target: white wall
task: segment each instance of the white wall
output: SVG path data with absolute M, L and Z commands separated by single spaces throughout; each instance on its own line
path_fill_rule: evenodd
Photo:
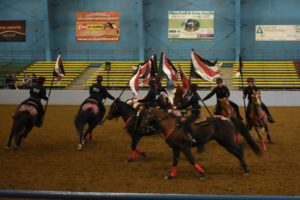
M 266 105 L 271 106 L 300 106 L 300 91 L 262 91 L 262 100 Z M 83 100 L 89 96 L 89 90 L 52 90 L 50 96 L 49 105 L 80 105 Z M 18 104 L 24 100 L 29 97 L 29 90 L 0 90 L 0 104 Z M 231 100 L 239 105 L 243 105 L 242 95 L 242 91 L 231 91 L 230 101 Z M 123 94 L 121 98 L 123 100 L 131 99 L 132 95 L 130 90 L 126 90 Z M 205 102 L 208 106 L 216 104 L 216 97 L 214 96 Z M 110 90 L 109 92 L 115 97 L 119 96 L 122 90 Z M 210 91 L 199 91 L 199 93 L 202 98 L 206 96 Z M 107 105 L 111 105 L 111 100 L 107 99 L 105 103 Z M 145 95 L 147 91 L 141 91 L 139 95 L 141 96 Z M 45 103 L 45 101 L 42 102 Z

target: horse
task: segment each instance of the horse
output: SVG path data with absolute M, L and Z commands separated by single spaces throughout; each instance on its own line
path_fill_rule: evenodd
M 13 117 L 14 121 L 6 148 L 8 150 L 10 149 L 12 137 L 14 137 L 15 141 L 15 149 L 18 149 L 24 141 L 27 136 L 32 129 L 36 122 L 37 118 L 38 111 L 37 110 L 37 105 L 35 102 L 28 100 L 23 104 L 19 106 L 18 107 Z
M 254 126 L 255 130 L 256 131 L 261 143 L 262 147 L 266 150 L 266 145 L 264 142 L 264 140 L 260 133 L 260 131 L 264 133 L 266 131 L 267 139 L 270 142 L 268 143 L 273 143 L 268 125 L 268 120 L 267 115 L 261 106 L 262 102 L 261 101 L 260 91 L 253 91 L 252 98 L 251 106 L 249 116 L 250 123 Z
M 180 103 L 183 103 L 187 101 L 187 96 L 185 96 L 185 92 L 183 87 L 182 86 L 178 86 L 176 89 L 175 94 L 173 100 L 173 105 L 177 107 Z
M 92 139 L 92 132 L 97 125 L 98 122 L 97 117 L 99 111 L 98 102 L 95 100 L 90 98 L 85 101 L 85 102 L 75 117 L 74 123 L 78 134 L 79 136 L 79 143 L 77 147 L 78 150 L 81 150 L 83 145 L 87 143 L 87 141 Z M 88 127 L 84 134 L 83 133 L 85 124 L 88 124 Z
M 109 112 L 106 118 L 109 120 L 113 120 L 111 119 L 116 118 L 122 117 L 125 123 L 125 129 L 126 127 L 128 133 L 130 134 L 132 142 L 131 143 L 131 154 L 127 160 L 127 162 L 131 162 L 134 160 L 136 152 L 137 153 L 144 157 L 146 157 L 146 153 L 138 149 L 137 150 L 137 145 L 140 140 L 143 136 L 150 136 L 156 134 L 156 132 L 150 130 L 144 131 L 138 128 L 137 129 L 139 121 L 138 123 L 137 111 L 139 111 L 118 98 L 111 104 Z
M 240 121 L 233 118 L 231 120 L 224 120 L 220 118 L 212 118 L 205 122 L 201 122 L 198 126 L 197 121 L 192 124 L 195 134 L 195 138 L 197 142 L 194 146 L 197 146 L 199 152 L 203 152 L 206 143 L 212 140 L 214 140 L 237 158 L 240 162 L 245 174 L 249 173 L 248 167 L 244 159 L 243 148 L 242 146 L 234 141 L 234 137 L 237 127 L 255 154 L 259 155 L 263 154 L 259 146 L 251 136 L 246 126 Z M 148 125 L 154 125 L 158 126 L 165 136 L 166 141 L 173 151 L 173 166 L 170 174 L 165 177 L 167 179 L 171 179 L 175 178 L 180 152 L 184 154 L 188 160 L 200 174 L 200 178 L 205 178 L 204 170 L 199 165 L 195 163 L 194 158 L 191 152 L 191 143 L 186 139 L 186 134 L 184 130 L 181 126 L 178 126 L 178 121 L 175 116 L 156 108 L 150 108 L 144 115 L 141 124 L 142 128 Z

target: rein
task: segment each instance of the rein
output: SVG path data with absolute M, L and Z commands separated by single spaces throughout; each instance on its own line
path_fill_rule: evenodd
M 133 116 L 132 116 L 128 118 L 125 123 L 125 127 L 123 128 L 127 128 L 128 123 L 132 120 Z
M 259 117 L 252 115 L 250 115 L 250 118 L 257 120 L 259 120 L 265 115 L 265 111 L 263 111 L 260 115 Z

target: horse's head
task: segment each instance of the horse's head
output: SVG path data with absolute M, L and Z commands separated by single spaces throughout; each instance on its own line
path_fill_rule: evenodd
M 254 104 L 259 106 L 260 104 L 261 106 L 261 98 L 260 91 L 258 91 L 254 90 L 252 96 L 252 101 Z
M 118 98 L 114 101 L 113 102 L 110 107 L 109 114 L 108 112 L 107 118 L 108 120 L 112 120 L 113 118 L 117 118 L 121 116 L 120 109 L 119 111 L 119 106 L 120 102 L 121 102 L 119 98 Z
M 176 107 L 177 106 L 184 101 L 184 92 L 185 92 L 183 87 L 182 86 L 178 86 L 176 89 L 175 94 L 173 99 L 173 103 Z

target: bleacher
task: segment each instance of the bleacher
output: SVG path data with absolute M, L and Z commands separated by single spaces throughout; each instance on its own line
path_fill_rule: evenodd
M 18 84 L 22 86 L 22 80 L 24 76 L 25 72 L 26 73 L 32 78 L 32 74 L 34 74 L 38 77 L 41 76 L 45 77 L 46 81 L 45 80 L 44 86 L 49 87 L 51 86 L 51 84 L 53 76 L 54 67 L 56 62 L 54 61 L 37 61 L 16 76 L 18 80 Z M 60 83 L 58 82 L 56 78 L 54 78 L 53 85 L 52 87 L 61 88 L 67 87 L 70 83 L 78 77 L 79 77 L 82 72 L 89 66 L 89 63 L 85 61 L 63 61 L 63 65 L 65 73 Z
M 246 83 L 247 78 L 251 77 L 255 79 L 255 83 L 257 87 L 262 88 L 300 88 L 300 80 L 296 72 L 294 64 L 292 61 L 243 61 L 243 68 L 244 86 L 247 86 L 247 81 Z M 241 78 L 236 76 L 236 72 L 239 66 L 237 61 L 233 66 L 232 86 L 238 87 L 242 87 Z
M 87 82 L 86 86 L 90 86 L 95 83 L 96 83 L 96 77 L 101 74 L 104 78 L 102 84 L 106 86 L 117 88 L 125 87 L 127 86 L 129 81 L 132 76 L 134 71 L 133 66 L 137 66 L 143 62 L 135 61 L 110 61 L 111 65 L 111 69 L 112 70 L 108 71 L 105 70 L 105 66 L 103 65 L 95 72 Z M 190 61 L 172 61 L 173 64 L 179 74 L 179 65 L 181 66 L 183 70 L 189 78 L 190 70 Z M 215 83 L 214 82 L 210 82 L 199 79 L 192 78 L 191 83 L 196 83 L 201 88 L 207 88 L 214 87 Z M 167 83 L 166 78 L 164 78 L 162 82 L 162 87 L 166 87 Z M 145 85 L 146 88 L 149 85 Z M 158 65 L 159 67 L 159 63 L 158 61 Z
M 17 74 L 21 72 L 28 67 L 31 63 L 29 62 L 0 62 L 0 80 L 1 86 L 2 88 L 2 84 L 5 80 L 5 76 L 8 75 L 12 75 L 12 73 Z

